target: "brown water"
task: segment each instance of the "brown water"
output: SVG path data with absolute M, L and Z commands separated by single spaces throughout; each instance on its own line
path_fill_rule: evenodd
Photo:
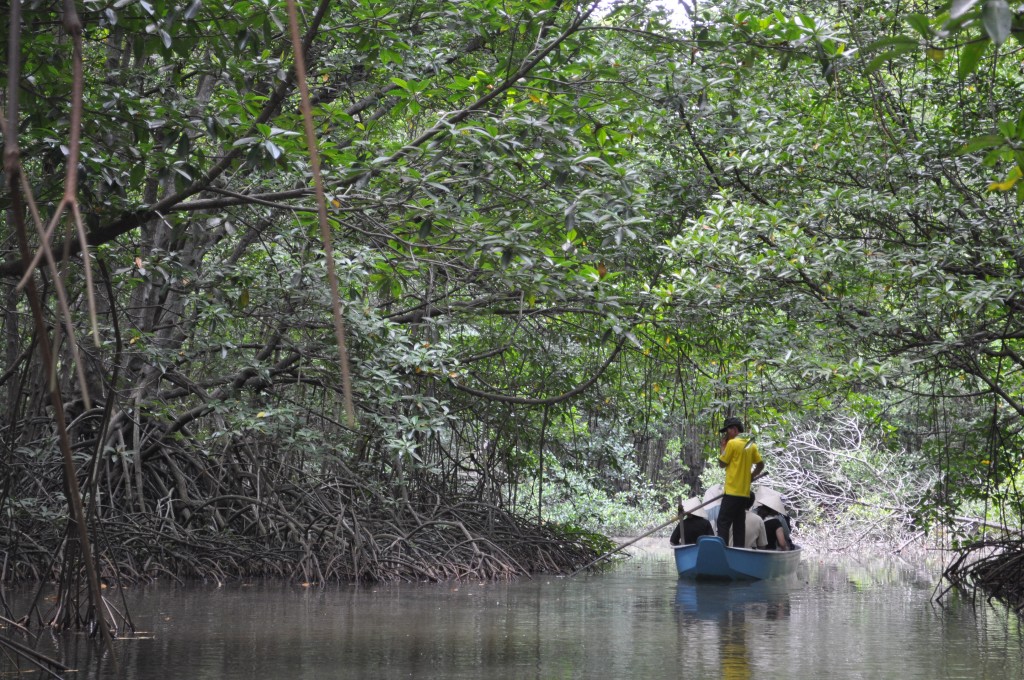
M 541 578 L 514 583 L 408 584 L 377 587 L 338 586 L 321 589 L 279 584 L 177 587 L 168 585 L 140 587 L 126 593 L 139 636 L 114 642 L 117 662 L 84 637 L 42 634 L 31 646 L 78 669 L 66 678 L 146 680 L 470 678 L 509 679 L 717 678 L 798 679 L 845 678 L 910 680 L 1024 678 L 1024 640 L 1018 620 L 993 606 L 973 609 L 956 598 L 941 607 L 932 604 L 935 575 L 907 564 L 880 561 L 874 564 L 807 559 L 795 579 L 738 586 L 679 582 L 668 550 L 658 550 L 637 556 L 606 574 L 561 578 Z M 0 658 L 0 671 L 10 678 L 11 661 Z M 24 677 L 45 677 L 36 671 Z

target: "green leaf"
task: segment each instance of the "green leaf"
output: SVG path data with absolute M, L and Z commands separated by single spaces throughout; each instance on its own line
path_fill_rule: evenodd
M 427 217 L 421 222 L 418 234 L 418 238 L 422 241 L 428 238 L 431 232 L 432 228 L 433 221 L 431 217 Z
M 928 17 L 920 13 L 913 13 L 907 17 L 907 23 L 919 33 L 923 37 L 927 39 L 931 37 L 933 32 Z
M 988 152 L 982 160 L 982 164 L 987 167 L 994 167 L 1004 159 L 1003 149 L 1000 147 Z
M 380 54 L 381 63 L 386 64 L 391 63 L 400 64 L 404 63 L 402 54 L 396 51 L 388 49 L 381 49 Z
M 1001 145 L 1005 141 L 1003 136 L 993 134 L 976 136 L 970 139 L 956 151 L 956 155 L 961 155 L 974 152 L 979 150 Z
M 890 36 L 880 39 L 869 44 L 860 51 L 865 53 L 874 52 L 888 47 L 897 46 L 912 46 L 916 48 L 918 44 L 918 39 L 908 36 L 901 35 L 897 36 Z
M 977 68 L 981 57 L 990 43 L 987 37 L 967 43 L 962 49 L 960 55 L 960 60 L 958 68 L 958 77 L 962 79 L 974 72 Z
M 883 52 L 870 61 L 865 70 L 865 75 L 870 74 L 881 68 L 886 62 L 890 61 L 896 57 L 907 53 L 916 51 L 918 48 L 916 41 L 912 45 L 908 44 L 900 46 L 894 49 Z
M 1013 15 L 1006 0 L 987 0 L 982 10 L 982 20 L 986 32 L 996 46 L 1000 46 L 1010 34 L 1013 19 Z

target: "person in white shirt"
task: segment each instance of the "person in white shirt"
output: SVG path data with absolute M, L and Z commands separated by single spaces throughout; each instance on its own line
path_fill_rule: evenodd
M 744 545 L 740 547 L 746 548 L 767 549 L 768 543 L 764 520 L 757 514 L 750 510 L 755 501 L 755 494 L 751 492 L 745 513 L 745 520 Z M 733 546 L 733 536 L 730 529 L 729 541 L 728 545 Z

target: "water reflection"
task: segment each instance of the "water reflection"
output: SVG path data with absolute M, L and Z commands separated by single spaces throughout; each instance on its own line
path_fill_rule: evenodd
M 752 676 L 750 654 L 747 646 L 746 635 L 745 612 L 741 609 L 732 611 L 727 614 L 727 620 L 722 627 L 722 643 L 720 647 L 720 660 L 723 680 L 749 680 Z
M 408 678 L 440 678 L 444 680 L 502 680 L 698 678 L 817 680 L 821 678 L 885 680 L 898 674 L 901 680 L 1015 679 L 1024 676 L 1024 652 L 1018 620 L 1003 610 L 971 608 L 954 601 L 943 607 L 931 606 L 934 580 L 914 569 L 851 562 L 811 561 L 795 580 L 742 583 L 679 582 L 670 552 L 648 560 L 628 562 L 616 570 L 574 579 L 541 578 L 514 583 L 410 584 L 364 588 L 301 589 L 282 583 L 220 588 L 155 586 L 129 590 L 125 596 L 142 636 L 115 642 L 116 670 L 112 658 L 81 636 L 42 635 L 21 641 L 76 668 L 75 680 L 396 680 Z M 0 655 L 0 677 L 16 670 Z M 22 600 L 9 596 L 14 611 L 20 611 Z
M 788 619 L 791 611 L 790 590 L 800 584 L 792 580 L 724 583 L 679 580 L 676 587 L 676 612 L 684 637 L 690 637 L 689 643 L 717 646 L 721 678 L 728 680 L 748 680 L 753 677 L 752 643 L 748 638 L 771 633 L 765 624 Z M 704 631 L 705 634 L 691 635 L 688 624 L 716 625 L 718 631 Z
M 751 614 L 754 619 L 777 620 L 788 617 L 790 612 L 790 591 L 800 583 L 786 578 L 781 580 L 744 582 L 709 582 L 680 580 L 676 587 L 676 607 L 683 615 L 702 619 L 723 620 L 733 613 Z

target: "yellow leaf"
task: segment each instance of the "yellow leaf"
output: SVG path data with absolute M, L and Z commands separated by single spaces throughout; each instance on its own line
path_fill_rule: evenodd
M 1022 172 L 1020 166 L 1015 166 L 1008 174 L 1005 180 L 1001 182 L 993 182 L 988 187 L 989 191 L 1010 191 L 1022 177 Z
M 265 418 L 267 415 L 265 411 L 260 411 L 262 412 L 257 413 L 256 417 L 259 418 Z

